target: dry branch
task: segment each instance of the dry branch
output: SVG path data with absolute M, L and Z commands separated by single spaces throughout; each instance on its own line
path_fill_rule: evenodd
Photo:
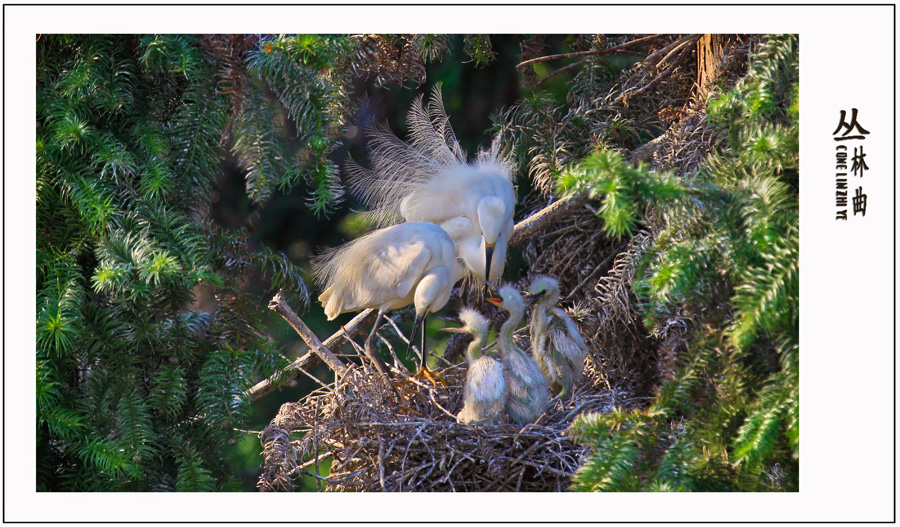
M 296 314 L 287 304 L 279 291 L 270 302 L 268 307 L 281 315 L 295 330 L 307 344 L 333 371 L 340 376 L 345 375 L 347 367 L 326 347 L 323 344 L 314 333 Z
M 601 50 L 590 50 L 539 57 L 524 61 L 516 65 L 517 70 L 535 63 L 549 61 L 564 58 L 573 58 L 593 55 L 598 56 L 613 54 L 624 50 L 632 45 L 648 41 L 659 37 L 660 35 L 655 34 L 636 39 L 613 47 Z
M 588 198 L 586 194 L 575 194 L 554 203 L 515 225 L 514 233 L 510 240 L 510 245 L 513 245 L 529 237 L 541 229 L 556 221 L 561 217 L 569 214 L 584 204 Z
M 670 59 L 671 55 L 676 54 L 675 60 L 663 71 L 654 77 L 650 82 L 635 90 L 626 92 L 622 94 L 617 98 L 617 102 L 621 102 L 627 106 L 628 102 L 654 89 L 660 83 L 671 76 L 676 69 L 687 61 L 694 51 L 692 45 L 700 39 L 701 35 L 693 35 L 684 39 L 657 64 L 660 64 Z
M 300 374 L 300 370 L 309 371 L 322 361 L 315 352 L 310 351 L 297 359 L 291 364 L 272 376 L 258 383 L 244 393 L 252 402 L 261 398 L 277 388 L 279 381 L 285 381 L 297 378 Z M 321 344 L 329 350 L 337 350 L 345 341 L 353 338 L 368 324 L 374 321 L 375 309 L 366 309 L 360 313 L 338 331 Z

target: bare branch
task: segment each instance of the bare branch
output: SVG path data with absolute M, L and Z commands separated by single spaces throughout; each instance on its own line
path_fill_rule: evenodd
M 347 367 L 326 347 L 322 343 L 315 334 L 294 312 L 286 302 L 280 292 L 273 297 L 268 307 L 277 312 L 289 323 L 307 344 L 337 375 L 342 376 L 346 373 Z
M 575 210 L 584 204 L 588 198 L 586 194 L 580 193 L 562 199 L 552 204 L 526 219 L 516 224 L 514 232 L 510 240 L 510 245 L 516 244 L 525 238 L 533 234 L 559 218 L 568 214 Z
M 272 376 L 258 383 L 244 393 L 253 403 L 277 388 L 279 379 L 291 380 L 300 376 L 299 370 L 308 371 L 320 363 L 321 359 L 314 351 L 310 351 L 297 359 L 291 364 Z M 360 313 L 338 331 L 321 344 L 327 349 L 336 350 L 347 340 L 351 339 L 370 323 L 374 320 L 375 310 L 367 309 Z
M 614 47 L 601 50 L 590 50 L 578 52 L 568 53 L 539 57 L 521 62 L 516 66 L 517 70 L 529 65 L 540 62 L 544 62 L 564 58 L 573 58 L 594 55 L 600 56 L 604 55 L 613 54 L 624 50 L 632 45 L 650 40 L 658 37 L 661 35 L 656 34 L 645 37 L 642 37 L 622 44 Z
M 693 47 L 684 47 L 686 43 L 683 43 L 675 50 L 680 49 L 680 53 L 667 69 L 660 73 L 644 86 L 629 93 L 624 93 L 615 99 L 617 101 L 627 105 L 630 100 L 636 98 L 654 88 L 661 82 L 671 76 L 674 71 L 690 57 L 693 51 Z M 687 42 L 694 44 L 702 35 L 696 35 L 689 38 Z M 666 59 L 670 58 L 667 55 Z

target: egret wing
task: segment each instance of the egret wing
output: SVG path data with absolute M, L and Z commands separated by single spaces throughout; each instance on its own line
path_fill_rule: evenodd
M 385 304 L 398 302 L 406 299 L 426 271 L 432 259 L 433 253 L 423 235 L 408 224 L 404 224 L 387 232 L 376 232 L 359 239 L 331 254 L 329 259 L 319 266 L 319 274 L 325 278 L 326 287 L 320 299 L 325 306 L 326 314 L 330 319 L 341 313 L 369 307 L 379 307 Z M 433 226 L 438 232 L 442 232 L 439 227 Z
M 407 240 L 399 239 L 372 246 L 355 268 L 354 287 L 344 289 L 354 292 L 352 304 L 360 307 L 381 305 L 396 300 L 406 299 L 425 272 L 432 257 L 432 252 L 424 240 Z
M 586 349 L 586 344 L 575 324 L 565 312 L 565 311 L 557 307 L 553 307 L 550 311 L 552 317 L 556 319 L 556 322 L 564 328 L 565 332 L 579 348 Z

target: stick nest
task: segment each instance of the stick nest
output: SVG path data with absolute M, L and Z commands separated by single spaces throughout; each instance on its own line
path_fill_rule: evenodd
M 350 368 L 345 376 L 294 403 L 284 404 L 275 418 L 260 435 L 264 448 L 264 468 L 257 487 L 264 491 L 293 490 L 298 477 L 306 475 L 317 479 L 321 490 L 338 491 L 558 491 L 566 489 L 588 450 L 587 446 L 575 444 L 565 432 L 576 417 L 583 413 L 608 411 L 614 406 L 634 407 L 640 403 L 637 398 L 628 399 L 624 392 L 596 388 L 595 368 L 588 368 L 584 382 L 564 401 L 559 401 L 535 422 L 523 427 L 507 424 L 493 426 L 474 423 L 460 426 L 454 416 L 462 407 L 465 365 L 453 365 L 440 369 L 449 386 L 416 385 L 418 396 L 404 392 L 405 404 L 400 405 L 382 377 L 365 363 Z M 328 475 L 316 474 L 316 467 L 329 458 L 332 464 Z

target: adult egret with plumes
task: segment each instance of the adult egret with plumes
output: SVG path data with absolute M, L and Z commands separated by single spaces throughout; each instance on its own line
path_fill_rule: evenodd
M 448 234 L 438 226 L 430 223 L 405 223 L 374 231 L 333 250 L 323 253 L 314 260 L 315 274 L 324 291 L 318 298 L 324 308 L 328 321 L 342 313 L 358 311 L 367 308 L 378 309 L 378 314 L 365 344 L 365 351 L 383 375 L 387 376 L 387 370 L 372 345 L 383 314 L 388 311 L 414 304 L 416 316 L 409 342 L 411 349 L 414 336 L 428 313 L 438 311 L 448 303 L 454 285 L 464 274 L 464 267 L 457 261 L 455 244 Z M 433 374 L 426 367 L 426 349 L 422 346 L 422 363 L 416 376 L 429 378 L 436 385 Z M 422 336 L 424 343 L 424 326 Z
M 548 407 L 549 396 L 548 385 L 538 365 L 520 348 L 515 344 L 513 333 L 523 319 L 525 311 L 525 301 L 517 290 L 508 284 L 499 288 L 499 298 L 495 297 L 487 298 L 487 301 L 504 309 L 509 313 L 509 318 L 501 327 L 497 340 L 506 374 L 507 390 L 508 394 L 506 410 L 510 419 L 520 425 L 535 421 Z
M 457 421 L 462 424 L 476 421 L 494 424 L 501 422 L 507 397 L 505 374 L 505 368 L 501 363 L 491 357 L 485 356 L 478 357 L 487 338 L 489 330 L 489 322 L 483 315 L 471 308 L 463 308 L 458 315 L 463 324 L 463 327 L 444 327 L 442 331 L 458 333 L 467 333 L 473 336 L 473 340 L 469 345 L 466 351 L 468 366 L 464 390 L 464 406 L 457 416 Z
M 530 286 L 528 295 L 530 299 L 537 299 L 532 314 L 530 331 L 532 342 L 532 355 L 544 374 L 551 388 L 559 393 L 558 398 L 565 398 L 571 390 L 583 377 L 584 362 L 586 354 L 586 345 L 576 326 L 564 311 L 556 306 L 560 296 L 558 281 L 552 277 L 539 275 L 534 278 Z
M 501 151 L 496 138 L 489 150 L 481 151 L 474 162 L 469 163 L 451 128 L 438 87 L 426 109 L 421 95 L 413 103 L 408 117 L 411 139 L 409 144 L 396 137 L 385 124 L 375 124 L 370 130 L 370 168 L 364 168 L 349 159 L 346 165 L 352 188 L 370 208 L 370 215 L 379 227 L 401 221 L 434 223 L 442 226 L 456 243 L 459 255 L 471 272 L 481 278 L 497 282 L 502 275 L 509 240 L 514 230 L 513 216 L 516 200 L 512 179 L 513 168 Z

